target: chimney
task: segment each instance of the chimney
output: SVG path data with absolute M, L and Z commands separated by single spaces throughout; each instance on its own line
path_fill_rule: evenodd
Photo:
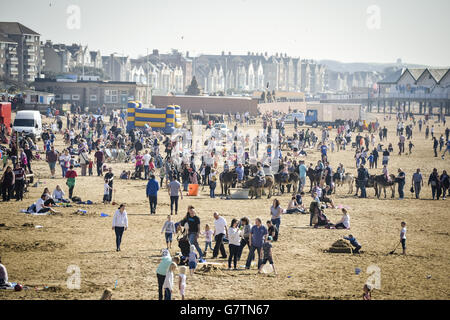
M 153 55 L 158 56 L 159 56 L 159 51 L 157 49 L 153 49 Z
M 224 50 L 223 52 L 222 50 L 221 55 L 224 56 L 225 54 Z
M 186 58 L 189 58 L 189 51 L 186 51 Z
M 266 53 L 265 51 L 264 56 L 266 56 L 267 58 L 268 54 L 267 51 Z
M 275 56 L 278 57 L 278 53 L 277 52 Z
M 251 53 L 249 52 L 247 52 L 247 54 L 249 57 Z
M 228 55 L 231 56 L 231 52 L 228 52 Z

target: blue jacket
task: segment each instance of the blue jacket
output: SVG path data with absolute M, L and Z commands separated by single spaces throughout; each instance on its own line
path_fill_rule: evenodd
M 157 181 L 154 179 L 150 179 L 148 182 L 146 190 L 147 197 L 150 196 L 157 196 L 157 193 L 159 189 L 159 185 Z

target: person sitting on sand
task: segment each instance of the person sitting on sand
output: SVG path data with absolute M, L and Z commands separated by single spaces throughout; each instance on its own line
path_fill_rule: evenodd
M 2 264 L 1 257 L 0 258 L 0 288 L 3 287 L 11 287 L 11 285 L 8 281 L 8 275 L 6 267 Z
M 304 213 L 305 211 L 303 205 L 298 204 L 295 196 L 294 195 L 291 199 L 285 212 L 286 214 L 299 213 Z
M 50 193 L 49 188 L 46 187 L 43 192 L 43 195 L 45 195 L 45 206 L 47 206 L 52 205 L 50 206 L 55 206 L 56 204 Z
M 335 206 L 333 200 L 331 198 L 327 197 L 327 195 L 330 189 L 330 186 L 327 185 L 323 190 L 322 188 L 322 194 L 321 199 L 320 197 L 321 202 L 328 203 L 330 204 L 332 209 L 335 209 Z
M 341 219 L 335 226 L 336 229 L 349 229 L 350 227 L 350 217 L 348 214 L 346 209 L 344 208 L 342 208 L 342 211 L 343 215 Z
M 69 203 L 70 201 L 64 198 L 65 194 L 65 193 L 58 184 L 52 194 L 52 198 L 57 201 L 59 201 L 65 203 Z
M 128 180 L 129 178 L 129 176 L 126 170 L 123 170 L 122 173 L 121 173 L 119 178 L 121 179 Z
M 46 194 L 42 194 L 40 198 L 40 199 L 37 200 L 35 204 L 36 206 L 36 213 L 45 213 L 49 212 L 53 214 L 58 214 L 60 213 L 56 211 L 47 205 L 45 204 L 47 196 Z

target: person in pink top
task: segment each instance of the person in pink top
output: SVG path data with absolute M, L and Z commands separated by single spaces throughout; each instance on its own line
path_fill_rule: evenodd
M 141 179 L 141 175 L 143 170 L 143 154 L 142 156 L 138 150 L 136 153 L 135 159 L 135 163 L 136 177 L 137 178 Z

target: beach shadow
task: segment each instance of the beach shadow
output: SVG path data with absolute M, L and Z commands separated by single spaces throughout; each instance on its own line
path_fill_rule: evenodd
M 113 250 L 110 250 L 106 251 L 100 251 L 84 252 L 80 252 L 80 254 L 93 254 L 106 253 L 110 253 L 115 251 Z

